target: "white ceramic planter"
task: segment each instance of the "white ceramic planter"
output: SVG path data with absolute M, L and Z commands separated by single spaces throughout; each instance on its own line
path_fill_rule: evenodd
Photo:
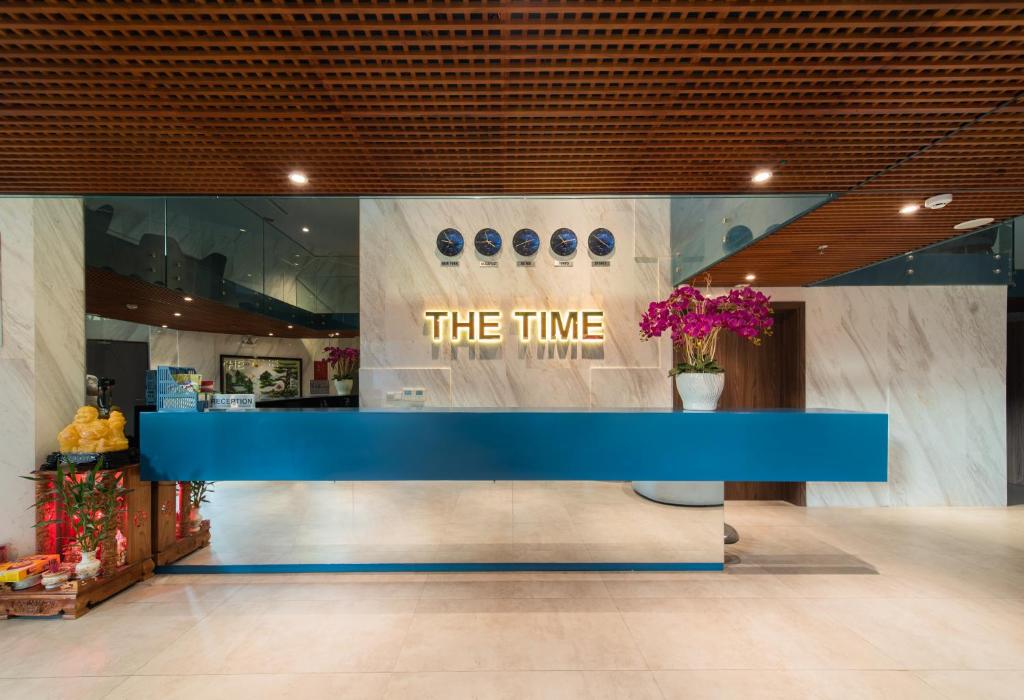
M 199 508 L 192 508 L 189 513 L 189 532 L 193 534 L 200 532 L 202 520 L 202 515 Z
M 96 557 L 96 550 L 90 551 L 81 551 L 81 560 L 76 564 L 75 569 L 76 578 L 80 580 L 86 580 L 94 578 L 97 576 L 101 567 L 101 563 Z
M 351 394 L 354 381 L 353 379 L 335 379 L 334 383 L 337 395 L 342 396 L 346 396 Z
M 676 374 L 676 386 L 685 411 L 715 411 L 724 388 L 725 374 L 721 372 L 717 373 L 682 373 Z

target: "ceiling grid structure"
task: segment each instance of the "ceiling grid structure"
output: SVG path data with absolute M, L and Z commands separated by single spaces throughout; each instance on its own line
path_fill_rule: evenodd
M 0 4 L 0 192 L 90 194 L 548 195 L 830 192 L 837 199 L 714 267 L 716 283 L 734 283 L 753 271 L 764 284 L 806 284 L 951 236 L 951 219 L 1024 214 L 1024 111 L 1014 100 L 1024 88 L 1024 1 L 784 1 L 605 2 L 477 0 L 473 2 L 275 0 L 250 2 L 46 1 Z M 956 195 L 948 210 L 899 217 L 904 201 L 942 192 Z M 295 169 L 309 175 L 309 185 L 295 189 L 286 178 Z M 749 179 L 758 168 L 771 168 L 775 177 L 759 186 Z

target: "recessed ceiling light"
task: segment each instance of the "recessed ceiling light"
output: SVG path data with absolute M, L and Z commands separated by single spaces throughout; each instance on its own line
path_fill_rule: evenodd
M 287 327 L 288 329 L 292 329 L 295 327 L 292 325 L 288 325 Z
M 308 227 L 304 226 L 300 229 L 303 233 L 307 233 L 311 230 Z
M 899 213 L 905 215 L 909 215 L 915 213 L 920 209 L 920 205 L 916 203 L 909 203 L 900 208 Z
M 239 228 L 239 231 L 244 233 L 245 231 L 246 233 L 246 229 L 244 228 Z
M 929 198 L 924 202 L 924 206 L 929 209 L 941 209 L 953 201 L 953 194 L 940 194 Z
M 982 217 L 961 222 L 952 227 L 956 230 L 967 230 L 990 224 L 995 220 L 991 217 Z
M 288 178 L 293 184 L 298 185 L 304 185 L 308 183 L 308 177 L 303 173 L 299 171 L 294 171 L 288 174 Z
M 166 324 L 162 324 L 161 327 L 164 328 L 168 328 L 168 325 Z
M 756 275 L 752 273 L 745 275 L 745 279 L 748 281 L 753 281 L 756 279 Z
M 128 303 L 125 305 L 127 310 L 137 310 L 138 308 L 138 304 Z
M 760 184 L 766 182 L 771 179 L 773 175 L 772 171 L 766 169 L 762 169 L 754 173 L 751 179 L 754 183 Z
M 192 302 L 193 300 L 194 299 L 190 296 L 185 296 L 184 298 L 183 296 L 183 301 L 188 302 Z
M 183 315 L 179 312 L 175 312 L 172 314 L 176 317 L 180 317 Z
M 273 332 L 269 332 L 268 335 L 269 336 L 273 336 L 274 334 Z

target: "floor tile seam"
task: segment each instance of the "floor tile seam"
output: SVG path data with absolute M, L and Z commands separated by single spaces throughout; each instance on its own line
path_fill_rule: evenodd
M 111 697 L 116 690 L 126 684 L 133 676 L 131 675 L 124 675 L 126 676 L 121 676 L 121 680 L 117 683 L 111 688 L 102 696 L 100 700 L 103 700 Z
M 647 656 L 644 652 L 643 647 L 626 618 L 617 602 L 612 597 L 612 601 L 621 623 L 628 633 L 633 644 L 644 664 L 646 670 L 653 673 L 654 670 Z M 663 698 L 665 697 L 664 690 L 658 685 L 658 689 Z
M 860 640 L 869 648 L 873 650 L 883 659 L 894 664 L 898 664 L 898 661 L 876 644 L 829 611 L 826 610 L 822 611 L 814 611 L 818 614 L 822 614 L 827 619 L 844 630 L 855 638 Z M 907 666 L 899 666 L 891 670 L 914 670 Z M 894 598 L 893 600 L 910 600 L 906 598 Z M 817 600 L 829 600 L 827 599 L 814 599 Z M 849 669 L 852 670 L 864 670 L 862 669 Z M 854 600 L 862 600 L 860 599 L 851 599 Z

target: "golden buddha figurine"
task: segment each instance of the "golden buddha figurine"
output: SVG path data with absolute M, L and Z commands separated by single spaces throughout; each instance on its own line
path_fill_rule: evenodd
M 127 449 L 128 443 L 123 431 L 125 423 L 124 415 L 119 411 L 111 411 L 110 419 L 100 419 L 97 408 L 92 406 L 84 406 L 77 410 L 74 421 L 58 434 L 61 453 L 100 453 Z

